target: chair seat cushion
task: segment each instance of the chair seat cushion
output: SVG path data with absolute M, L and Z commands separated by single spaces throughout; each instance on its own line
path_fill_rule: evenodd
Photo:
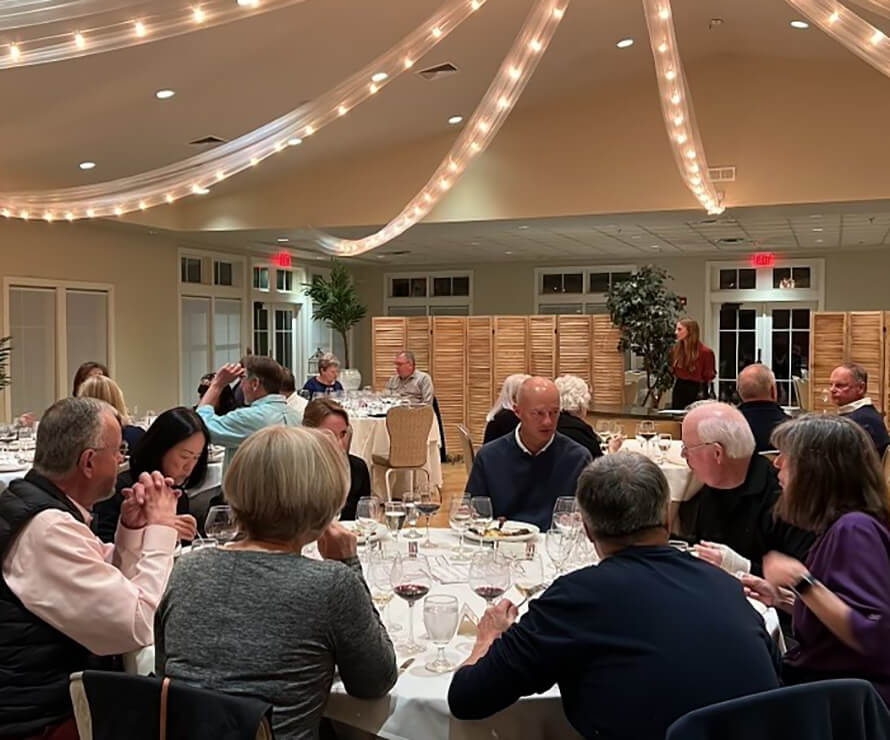
M 385 456 L 379 455 L 372 455 L 372 460 L 373 464 L 382 466 L 386 467 L 390 467 L 389 458 Z

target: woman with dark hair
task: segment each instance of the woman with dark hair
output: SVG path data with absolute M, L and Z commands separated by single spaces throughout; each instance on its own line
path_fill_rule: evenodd
M 777 552 L 768 553 L 763 562 L 764 579 L 748 576 L 741 578 L 749 594 L 769 605 L 775 605 L 791 612 L 795 636 L 800 645 L 786 654 L 782 679 L 789 684 L 845 677 L 870 680 L 890 705 L 890 508 L 887 485 L 874 445 L 863 429 L 849 419 L 831 415 L 808 415 L 778 426 L 770 439 L 779 453 L 774 462 L 782 492 L 774 510 L 777 516 L 794 525 L 819 535 L 804 563 Z
M 371 496 L 371 482 L 367 466 L 363 459 L 348 453 L 351 437 L 351 429 L 348 415 L 341 405 L 335 401 L 326 397 L 316 399 L 309 402 L 303 412 L 303 426 L 329 430 L 333 434 L 342 450 L 347 454 L 350 474 L 350 485 L 346 500 L 340 515 L 342 520 L 355 520 L 358 499 Z
M 672 394 L 671 406 L 676 409 L 683 409 L 698 400 L 702 400 L 709 397 L 711 383 L 716 376 L 714 352 L 700 341 L 700 332 L 698 323 L 689 317 L 678 320 L 675 329 L 676 341 L 670 353 L 670 363 L 672 372 L 675 378 Z
M 83 382 L 89 378 L 98 375 L 109 377 L 108 369 L 100 363 L 92 361 L 88 361 L 80 365 L 75 374 L 73 384 L 72 396 L 75 397 L 78 395 L 78 391 Z
M 93 512 L 97 520 L 96 533 L 105 542 L 113 541 L 118 522 L 122 500 L 122 490 L 133 485 L 141 473 L 158 471 L 173 481 L 173 487 L 182 491 L 178 501 L 177 518 L 182 525 L 180 532 L 183 539 L 189 539 L 195 535 L 195 521 L 188 513 L 188 497 L 184 492 L 199 486 L 205 478 L 208 463 L 210 436 L 202 419 L 193 410 L 178 406 L 160 414 L 131 453 L 128 470 L 118 476 L 115 495 L 95 506 Z

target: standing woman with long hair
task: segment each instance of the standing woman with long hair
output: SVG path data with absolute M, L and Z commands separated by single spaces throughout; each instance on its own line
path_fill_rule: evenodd
M 675 328 L 676 341 L 670 355 L 671 368 L 675 378 L 672 395 L 671 407 L 677 409 L 683 409 L 696 401 L 708 398 L 710 384 L 716 376 L 714 352 L 700 341 L 699 325 L 694 319 L 684 318 L 678 321 Z

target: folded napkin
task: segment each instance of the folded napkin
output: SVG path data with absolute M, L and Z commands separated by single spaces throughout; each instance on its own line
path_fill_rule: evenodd
M 443 554 L 429 560 L 431 575 L 433 579 L 442 584 L 449 584 L 466 583 L 469 578 L 469 564 L 451 563 Z
M 460 613 L 457 635 L 476 637 L 477 633 L 478 618 L 469 605 L 464 604 Z

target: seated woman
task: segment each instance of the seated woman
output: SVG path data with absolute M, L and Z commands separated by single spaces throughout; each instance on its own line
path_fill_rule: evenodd
M 362 458 L 349 454 L 349 448 L 351 440 L 351 429 L 348 415 L 341 405 L 329 398 L 319 398 L 308 403 L 303 412 L 303 425 L 310 427 L 325 429 L 333 433 L 339 445 L 347 453 L 351 480 L 345 504 L 341 512 L 341 520 L 354 520 L 359 499 L 371 496 L 371 483 L 367 465 Z
M 175 482 L 173 487 L 182 490 L 177 507 L 178 520 L 182 526 L 179 533 L 182 539 L 192 539 L 194 535 L 194 519 L 189 516 L 188 497 L 185 492 L 200 486 L 206 475 L 209 451 L 209 434 L 202 420 L 193 410 L 178 406 L 159 415 L 139 443 L 131 451 L 128 470 L 118 475 L 115 495 L 110 498 L 96 504 L 92 510 L 96 523 L 95 533 L 105 542 L 112 542 L 118 525 L 123 489 L 132 486 L 142 473 L 158 471 Z
M 512 432 L 519 425 L 519 419 L 514 410 L 519 389 L 523 382 L 532 376 L 525 374 L 516 374 L 508 376 L 504 381 L 499 397 L 486 416 L 486 426 L 484 432 L 483 444 L 490 442 Z
M 225 475 L 224 487 L 242 538 L 219 548 L 204 548 L 178 560 L 155 616 L 156 674 L 221 691 L 258 697 L 273 704 L 273 731 L 278 740 L 315 740 L 336 669 L 348 693 L 364 699 L 384 696 L 397 680 L 395 652 L 371 600 L 356 553 L 356 537 L 333 520 L 344 502 L 349 482 L 346 458 L 327 433 L 303 427 L 269 426 L 253 434 L 240 446 Z M 302 547 L 317 539 L 322 561 L 301 556 Z
M 589 450 L 593 458 L 601 456 L 602 452 L 599 439 L 592 428 L 585 421 L 591 396 L 588 385 L 582 378 L 571 375 L 564 375 L 559 377 L 554 381 L 560 395 L 560 405 L 561 409 L 557 426 L 557 432 L 561 433 Z
M 104 401 L 112 406 L 119 416 L 122 428 L 122 439 L 129 449 L 133 449 L 145 434 L 145 430 L 137 426 L 131 424 L 123 394 L 120 388 L 116 382 L 104 375 L 92 375 L 82 382 L 76 393 L 77 397 L 87 397 L 94 398 Z
M 819 535 L 804 563 L 777 552 L 768 553 L 763 562 L 764 580 L 751 575 L 741 578 L 751 596 L 791 612 L 795 636 L 800 644 L 785 655 L 782 681 L 789 684 L 844 677 L 870 680 L 890 705 L 890 511 L 887 484 L 872 440 L 857 423 L 836 415 L 809 415 L 781 424 L 770 437 L 779 454 L 774 461 L 782 491 L 775 510 L 778 517 Z
M 83 382 L 92 377 L 99 375 L 108 377 L 109 373 L 106 367 L 98 362 L 89 361 L 80 365 L 77 370 L 74 377 L 73 384 L 72 396 L 78 396 L 78 391 Z
M 317 393 L 328 393 L 342 391 L 343 387 L 337 379 L 340 366 L 339 360 L 332 353 L 326 353 L 318 360 L 318 374 L 314 377 L 306 381 L 301 390 L 310 398 Z

